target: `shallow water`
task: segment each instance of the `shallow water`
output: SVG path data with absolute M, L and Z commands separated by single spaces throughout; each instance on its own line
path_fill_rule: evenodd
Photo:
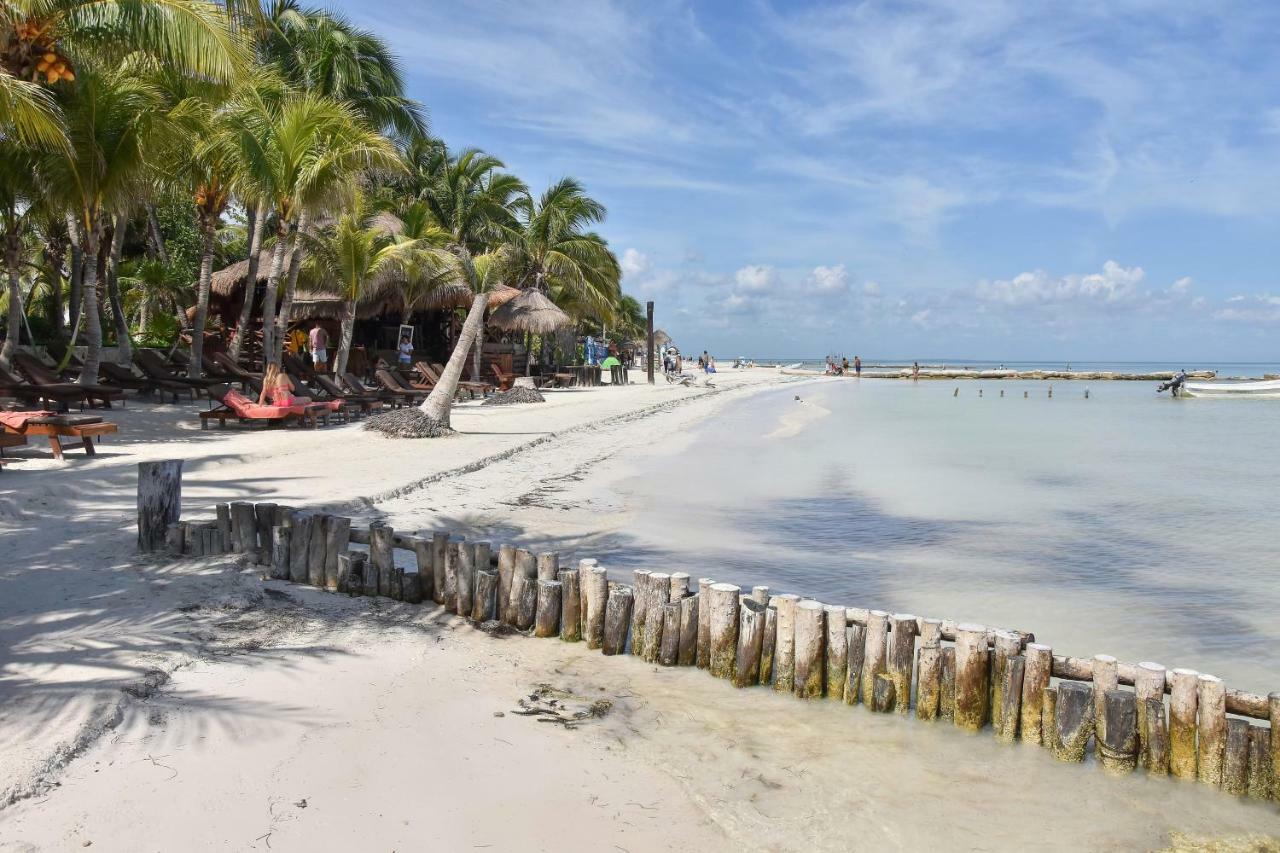
M 1082 656 L 1108 652 L 1128 661 L 1150 660 L 1219 674 L 1234 688 L 1263 692 L 1280 687 L 1274 649 L 1280 637 L 1275 528 L 1280 501 L 1270 477 L 1280 456 L 1280 405 L 1275 401 L 1173 400 L 1155 395 L 1152 383 L 1092 383 L 1060 383 L 1049 400 L 1044 382 L 965 382 L 953 398 L 954 383 L 833 380 L 794 386 L 738 402 L 695 430 L 679 454 L 647 461 L 644 470 L 615 484 L 636 522 L 612 552 L 598 555 L 613 568 L 652 567 L 655 554 L 693 575 L 805 594 L 829 603 L 878 608 L 1029 630 L 1060 653 Z

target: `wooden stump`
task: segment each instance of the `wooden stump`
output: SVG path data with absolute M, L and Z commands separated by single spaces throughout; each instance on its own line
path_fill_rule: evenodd
M 338 592 L 352 594 L 353 566 L 353 552 L 348 551 L 338 556 Z M 277 536 L 282 532 L 288 532 L 278 527 L 273 530 Z M 360 589 L 356 589 L 353 593 L 358 594 Z
M 404 573 L 402 569 L 393 565 L 388 574 L 388 580 L 386 596 L 397 601 L 402 600 L 403 596 L 403 585 Z
M 887 672 L 876 675 L 872 693 L 871 710 L 878 713 L 887 713 L 894 709 L 895 697 L 895 682 L 893 676 Z
M 424 600 L 423 593 L 423 586 L 424 576 L 420 571 L 408 572 L 401 570 L 402 590 L 402 600 L 407 603 L 418 604 Z M 429 575 L 427 580 L 428 588 L 430 584 Z
M 220 532 L 221 543 L 224 554 L 233 550 L 232 541 L 232 529 L 229 503 L 219 503 L 215 505 L 216 523 Z
M 739 588 L 733 584 L 723 583 L 715 583 L 710 587 L 708 600 L 710 639 L 710 672 L 715 678 L 729 679 L 733 675 L 735 663 L 739 615 Z
M 1250 734 L 1250 724 L 1245 720 L 1231 717 L 1227 722 L 1227 726 L 1222 778 L 1222 787 L 1225 792 L 1237 796 L 1245 796 L 1248 792 L 1248 773 Z
M 1149 774 L 1156 776 L 1166 776 L 1169 772 L 1169 735 L 1166 723 L 1163 699 L 1148 698 L 1140 701 L 1140 718 L 1144 727 L 1141 733 L 1141 749 L 1140 760 Z
M 581 638 L 581 628 L 582 622 L 580 614 L 581 600 L 578 570 L 569 569 L 560 571 L 559 577 L 562 587 L 560 623 L 560 637 L 563 642 L 578 642 Z M 678 633 L 676 639 L 678 645 Z
M 256 555 L 258 545 L 257 541 L 256 520 L 253 504 L 248 502 L 236 501 L 229 504 L 231 516 L 233 537 L 233 550 L 237 553 L 242 553 L 252 556 Z
M 411 540 L 410 544 L 413 551 L 418 575 L 418 582 L 421 601 L 434 601 L 434 581 L 431 540 L 421 536 L 414 536 Z
M 606 607 L 601 646 L 603 655 L 619 655 L 625 651 L 628 628 L 631 622 L 633 606 L 633 593 L 631 589 L 623 586 L 614 586 L 609 590 Z
M 559 554 L 556 552 L 543 552 L 536 555 L 537 580 L 556 580 L 559 572 Z
M 890 633 L 888 639 L 887 662 L 887 670 L 894 682 L 894 709 L 901 715 L 908 715 L 911 696 L 912 672 L 915 653 L 915 638 L 917 631 L 916 616 L 909 614 L 895 614 L 890 617 Z
M 887 671 L 888 637 L 889 624 L 887 612 L 879 610 L 870 610 L 867 615 L 866 633 L 861 690 L 862 701 L 869 704 L 874 694 L 876 676 Z
M 515 625 L 515 606 L 512 594 L 514 587 L 514 576 L 516 569 L 516 547 L 507 543 L 499 546 L 497 571 L 498 575 L 498 586 L 497 597 L 498 617 L 504 624 Z
M 276 514 L 278 507 L 276 503 L 256 503 L 254 507 L 255 519 L 255 533 L 258 546 L 256 553 L 256 562 L 261 565 L 269 565 L 271 557 L 271 551 L 273 546 L 272 531 Z M 222 529 L 221 519 L 219 519 L 218 529 Z M 347 543 L 343 542 L 344 550 Z M 227 540 L 224 535 L 223 542 Z
M 1021 716 L 1021 700 L 1025 669 L 1025 658 L 1019 654 L 1005 659 L 1002 668 L 1002 684 L 999 693 L 1002 705 L 998 718 L 1000 722 L 996 732 L 997 737 L 1001 742 L 1010 743 L 1016 742 Z
M 937 646 L 922 646 L 918 653 L 916 704 L 916 715 L 918 719 L 928 721 L 936 719 L 939 713 L 942 649 Z
M 773 677 L 773 669 L 776 650 L 776 640 L 777 606 L 775 601 L 771 600 L 766 604 L 764 628 L 764 635 L 762 641 L 761 659 L 759 671 L 759 683 L 763 685 L 769 684 Z
M 174 558 L 180 558 L 183 554 L 183 549 L 185 537 L 185 532 L 181 522 L 175 522 L 168 525 L 166 529 L 165 544 L 165 549 L 167 556 Z
M 767 605 L 763 605 L 750 597 L 741 602 L 734 670 L 732 681 L 735 687 L 741 688 L 759 684 L 760 657 L 762 653 Z
M 484 571 L 494 571 L 494 561 L 491 542 L 485 541 L 480 541 L 472 544 L 473 552 L 473 563 L 475 572 Z
M 458 544 L 456 555 L 456 591 L 456 613 L 468 618 L 474 609 L 474 589 L 476 568 L 474 545 L 464 541 Z
M 795 695 L 801 699 L 820 698 L 824 693 L 824 660 L 825 614 L 822 603 L 807 599 L 799 602 L 796 608 L 795 631 Z
M 317 518 L 310 513 L 304 512 L 297 512 L 293 517 L 290 547 L 290 580 L 295 583 L 306 583 L 308 579 L 308 566 L 310 539 Z M 235 517 L 233 512 L 233 522 Z
M 1050 684 L 1052 664 L 1052 650 L 1050 646 L 1037 643 L 1028 643 L 1024 653 L 1025 662 L 1021 698 L 1020 723 L 1022 742 L 1038 746 L 1042 744 L 1043 700 L 1043 692 Z
M 661 641 L 658 659 L 659 663 L 664 666 L 674 666 L 678 663 L 680 642 L 680 625 L 681 603 L 677 601 L 663 605 L 661 609 L 662 617 Z
M 324 582 L 325 588 L 335 592 L 338 588 L 338 557 L 349 550 L 351 522 L 350 518 L 337 516 L 328 516 L 324 527 L 325 539 L 324 547 L 325 551 Z
M 1083 762 L 1089 739 L 1094 730 L 1094 716 L 1093 688 L 1085 682 L 1063 681 L 1057 686 L 1055 720 L 1054 755 L 1060 760 L 1071 762 Z
M 326 549 L 326 533 L 329 520 L 329 516 L 321 514 L 313 517 L 311 534 L 309 538 L 308 553 L 308 576 L 307 581 L 310 585 L 323 588 L 325 584 L 325 571 L 327 558 Z
M 608 590 L 607 569 L 597 566 L 590 566 L 582 570 L 582 588 L 585 604 L 583 612 L 584 632 L 588 649 L 598 649 L 602 646 L 604 632 L 605 612 L 609 594 Z
M 1193 670 L 1180 668 L 1172 670 L 1169 717 L 1170 759 L 1170 772 L 1174 777 L 1182 779 L 1197 779 L 1197 758 L 1196 729 L 1199 673 Z
M 1134 679 L 1134 689 L 1137 699 L 1137 727 L 1139 742 L 1138 762 L 1145 768 L 1148 764 L 1146 754 L 1146 736 L 1147 726 L 1146 721 L 1147 705 L 1145 700 L 1153 698 L 1160 699 L 1162 706 L 1166 682 L 1166 673 L 1165 666 L 1148 661 L 1137 664 Z
M 538 581 L 534 576 L 533 578 L 524 578 L 518 590 L 519 598 L 517 604 L 516 627 L 523 631 L 531 630 L 535 624 L 539 600 Z
M 942 632 L 943 623 L 941 619 L 924 618 L 919 620 L 919 634 L 921 647 L 936 648 L 941 648 Z
M 981 625 L 963 624 L 956 628 L 955 654 L 956 658 L 954 722 L 956 726 L 971 731 L 979 731 L 987 719 L 988 684 L 988 650 L 986 629 Z
M 1197 777 L 1201 782 L 1218 787 L 1222 786 L 1226 739 L 1225 684 L 1216 676 L 1201 674 L 1197 680 Z
M 461 558 L 461 551 L 465 549 L 469 555 L 470 550 L 464 538 L 455 539 L 451 537 L 448 542 L 445 553 L 444 588 L 444 604 L 445 610 L 451 613 L 458 613 L 459 579 L 458 575 Z
M 492 571 L 479 571 L 476 575 L 476 589 L 473 603 L 472 620 L 478 622 L 485 622 L 496 619 L 497 615 L 496 607 L 497 603 L 498 577 L 497 573 Z
M 1050 750 L 1052 754 L 1056 755 L 1057 751 L 1061 746 L 1057 734 L 1056 706 L 1057 702 L 1057 688 L 1051 686 L 1044 689 L 1042 696 L 1042 746 Z
M 781 692 L 794 692 L 795 682 L 795 636 L 796 612 L 800 598 L 792 593 L 773 596 L 777 603 L 774 664 L 774 690 Z
M 669 602 L 671 591 L 670 577 L 669 573 L 653 572 L 644 579 L 644 597 L 646 604 L 646 619 L 642 630 L 641 641 L 645 646 L 649 647 L 647 634 L 649 623 L 649 615 L 656 611 L 658 615 L 658 624 L 661 625 L 661 607 Z M 655 657 L 649 662 L 656 662 L 656 648 L 655 644 Z M 654 641 L 660 644 L 660 637 Z M 633 638 L 633 644 L 637 641 Z
M 828 606 L 824 608 L 826 630 L 825 643 L 826 654 L 825 661 L 825 697 L 839 701 L 843 701 L 844 690 L 847 679 L 848 655 L 848 646 L 846 618 L 846 609 L 842 606 Z
M 579 603 L 580 637 L 585 640 L 588 634 L 588 623 L 587 619 L 588 601 L 587 585 L 589 581 L 590 570 L 599 567 L 599 561 L 593 558 L 583 558 L 578 561 L 577 569 L 579 576 Z M 601 600 L 600 612 L 603 614 L 604 601 L 607 600 L 607 589 L 606 587 L 605 598 Z
M 752 587 L 750 598 L 759 604 L 767 606 L 770 597 L 768 586 L 759 585 Z
M 539 578 L 537 582 L 537 591 L 536 614 L 533 636 L 543 638 L 554 637 L 558 635 L 562 593 L 563 587 L 559 581 Z
M 372 572 L 376 578 L 376 594 L 385 597 L 390 597 L 391 587 L 391 573 L 394 566 L 394 529 L 384 523 L 378 522 L 370 525 L 369 561 L 372 567 Z M 368 584 L 366 584 L 366 594 L 370 594 L 368 590 Z
M 670 574 L 669 582 L 670 588 L 668 602 L 678 602 L 682 599 L 690 594 L 689 586 L 690 582 L 690 577 L 688 573 L 682 572 L 675 572 Z
M 1270 738 L 1269 751 L 1272 786 L 1271 795 L 1272 799 L 1280 800 L 1280 692 L 1268 693 L 1270 731 L 1272 734 Z
M 433 602 L 443 605 L 447 602 L 446 580 L 447 558 L 449 543 L 449 534 L 445 532 L 434 532 L 431 541 L 432 577 Z
M 709 605 L 710 595 L 709 591 L 714 582 L 711 578 L 699 578 L 698 582 L 700 603 L 698 613 L 698 639 L 696 649 L 696 664 L 698 668 L 708 669 L 710 664 L 710 610 Z
M 639 653 L 642 660 L 649 663 L 657 663 L 659 658 L 664 624 L 664 616 L 661 605 L 651 605 L 646 616 L 643 640 L 643 646 Z
M 630 631 L 631 638 L 630 643 L 631 654 L 638 655 L 642 653 L 644 630 L 650 599 L 650 588 L 649 579 L 652 571 L 644 569 L 633 570 L 633 602 Z
M 533 621 L 522 623 L 522 603 L 528 594 L 525 590 L 531 590 L 534 603 L 534 611 L 527 614 L 530 620 L 536 615 L 536 589 L 537 577 L 536 556 L 527 549 L 517 548 L 515 554 L 515 563 L 511 589 L 514 624 L 522 630 L 529 630 Z
M 272 544 L 272 557 L 270 577 L 277 580 L 288 580 L 290 576 L 290 539 L 292 532 L 292 528 L 277 526 L 273 528 Z
M 1003 693 L 1007 660 L 1021 652 L 1021 638 L 1012 632 L 997 630 L 994 634 L 994 647 L 991 653 L 991 682 L 989 688 L 989 696 L 990 702 L 989 717 L 998 736 L 1003 730 L 1002 716 L 1004 704 Z
M 1092 673 L 1094 708 L 1094 723 L 1099 744 L 1103 741 L 1105 734 L 1105 693 L 1118 687 L 1118 662 L 1115 657 L 1103 654 L 1094 655 L 1092 663 Z
M 847 644 L 848 648 L 846 681 L 843 696 L 843 700 L 846 705 L 855 705 L 858 701 L 865 658 L 866 642 L 866 628 L 861 625 L 852 625 L 847 630 Z
M 1135 693 L 1119 689 L 1108 690 L 1104 698 L 1103 712 L 1104 722 L 1098 727 L 1097 746 L 1098 756 L 1103 768 L 1114 774 L 1124 774 L 1132 771 L 1136 766 L 1138 749 L 1137 728 L 1137 699 Z
M 1270 798 L 1272 787 L 1272 777 L 1270 756 L 1271 742 L 1271 730 L 1261 726 L 1251 725 L 1249 735 L 1248 788 L 1248 794 L 1251 799 L 1265 800 Z
M 944 720 L 954 723 L 956 677 L 956 655 L 954 645 L 941 648 L 939 703 L 939 716 Z
M 154 553 L 165 549 L 166 533 L 169 525 L 179 522 L 181 513 L 181 497 L 182 459 L 138 463 L 137 510 L 137 545 L 139 552 Z
M 699 648 L 698 644 L 699 622 L 701 594 L 697 593 L 680 599 L 678 666 L 696 666 Z

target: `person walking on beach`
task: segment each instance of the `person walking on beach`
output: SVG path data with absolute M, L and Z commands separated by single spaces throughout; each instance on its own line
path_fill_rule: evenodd
M 862 368 L 862 364 L 859 356 L 855 355 L 854 364 L 855 375 L 860 378 Z
M 326 372 L 327 364 L 327 354 L 328 334 L 320 324 L 316 323 L 309 332 L 309 343 L 312 354 L 313 366 L 320 373 Z
M 919 367 L 918 361 L 913 363 L 912 372 L 912 376 L 913 380 L 918 380 L 920 368 Z

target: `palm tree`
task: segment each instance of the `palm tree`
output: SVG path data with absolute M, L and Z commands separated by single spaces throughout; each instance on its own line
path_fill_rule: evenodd
M 4 265 L 7 276 L 7 297 L 8 319 L 7 335 L 0 353 L 0 366 L 10 367 L 14 348 L 18 345 L 24 306 L 20 285 L 24 235 L 27 230 L 27 215 L 40 196 L 40 188 L 34 172 L 38 157 L 28 149 L 0 142 L 0 225 L 2 232 Z
M 66 147 L 65 131 L 57 105 L 49 92 L 36 84 L 15 78 L 4 69 L 0 69 L 0 138 L 13 139 L 27 147 L 42 149 Z
M 336 222 L 317 236 L 304 237 L 303 242 L 307 250 L 307 271 L 314 286 L 334 288 L 343 298 L 340 340 L 334 363 L 334 374 L 345 372 L 351 346 L 357 305 L 389 273 L 404 268 L 419 247 L 416 240 L 397 240 L 375 213 L 368 209 L 364 193 L 356 192 L 352 203 Z
M 430 211 L 438 226 L 450 235 L 453 243 L 476 255 L 503 242 L 518 226 L 516 213 L 527 194 L 527 186 L 513 175 L 500 171 L 505 166 L 502 161 L 477 149 L 468 149 L 453 157 L 441 143 L 424 166 L 431 171 L 415 175 L 419 183 L 416 196 Z M 425 164 L 414 163 L 419 169 Z

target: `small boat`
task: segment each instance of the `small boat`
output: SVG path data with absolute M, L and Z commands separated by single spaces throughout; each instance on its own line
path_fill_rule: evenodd
M 1184 382 L 1179 390 L 1181 396 L 1208 398 L 1280 398 L 1280 380 L 1262 380 L 1258 381 L 1224 382 Z

